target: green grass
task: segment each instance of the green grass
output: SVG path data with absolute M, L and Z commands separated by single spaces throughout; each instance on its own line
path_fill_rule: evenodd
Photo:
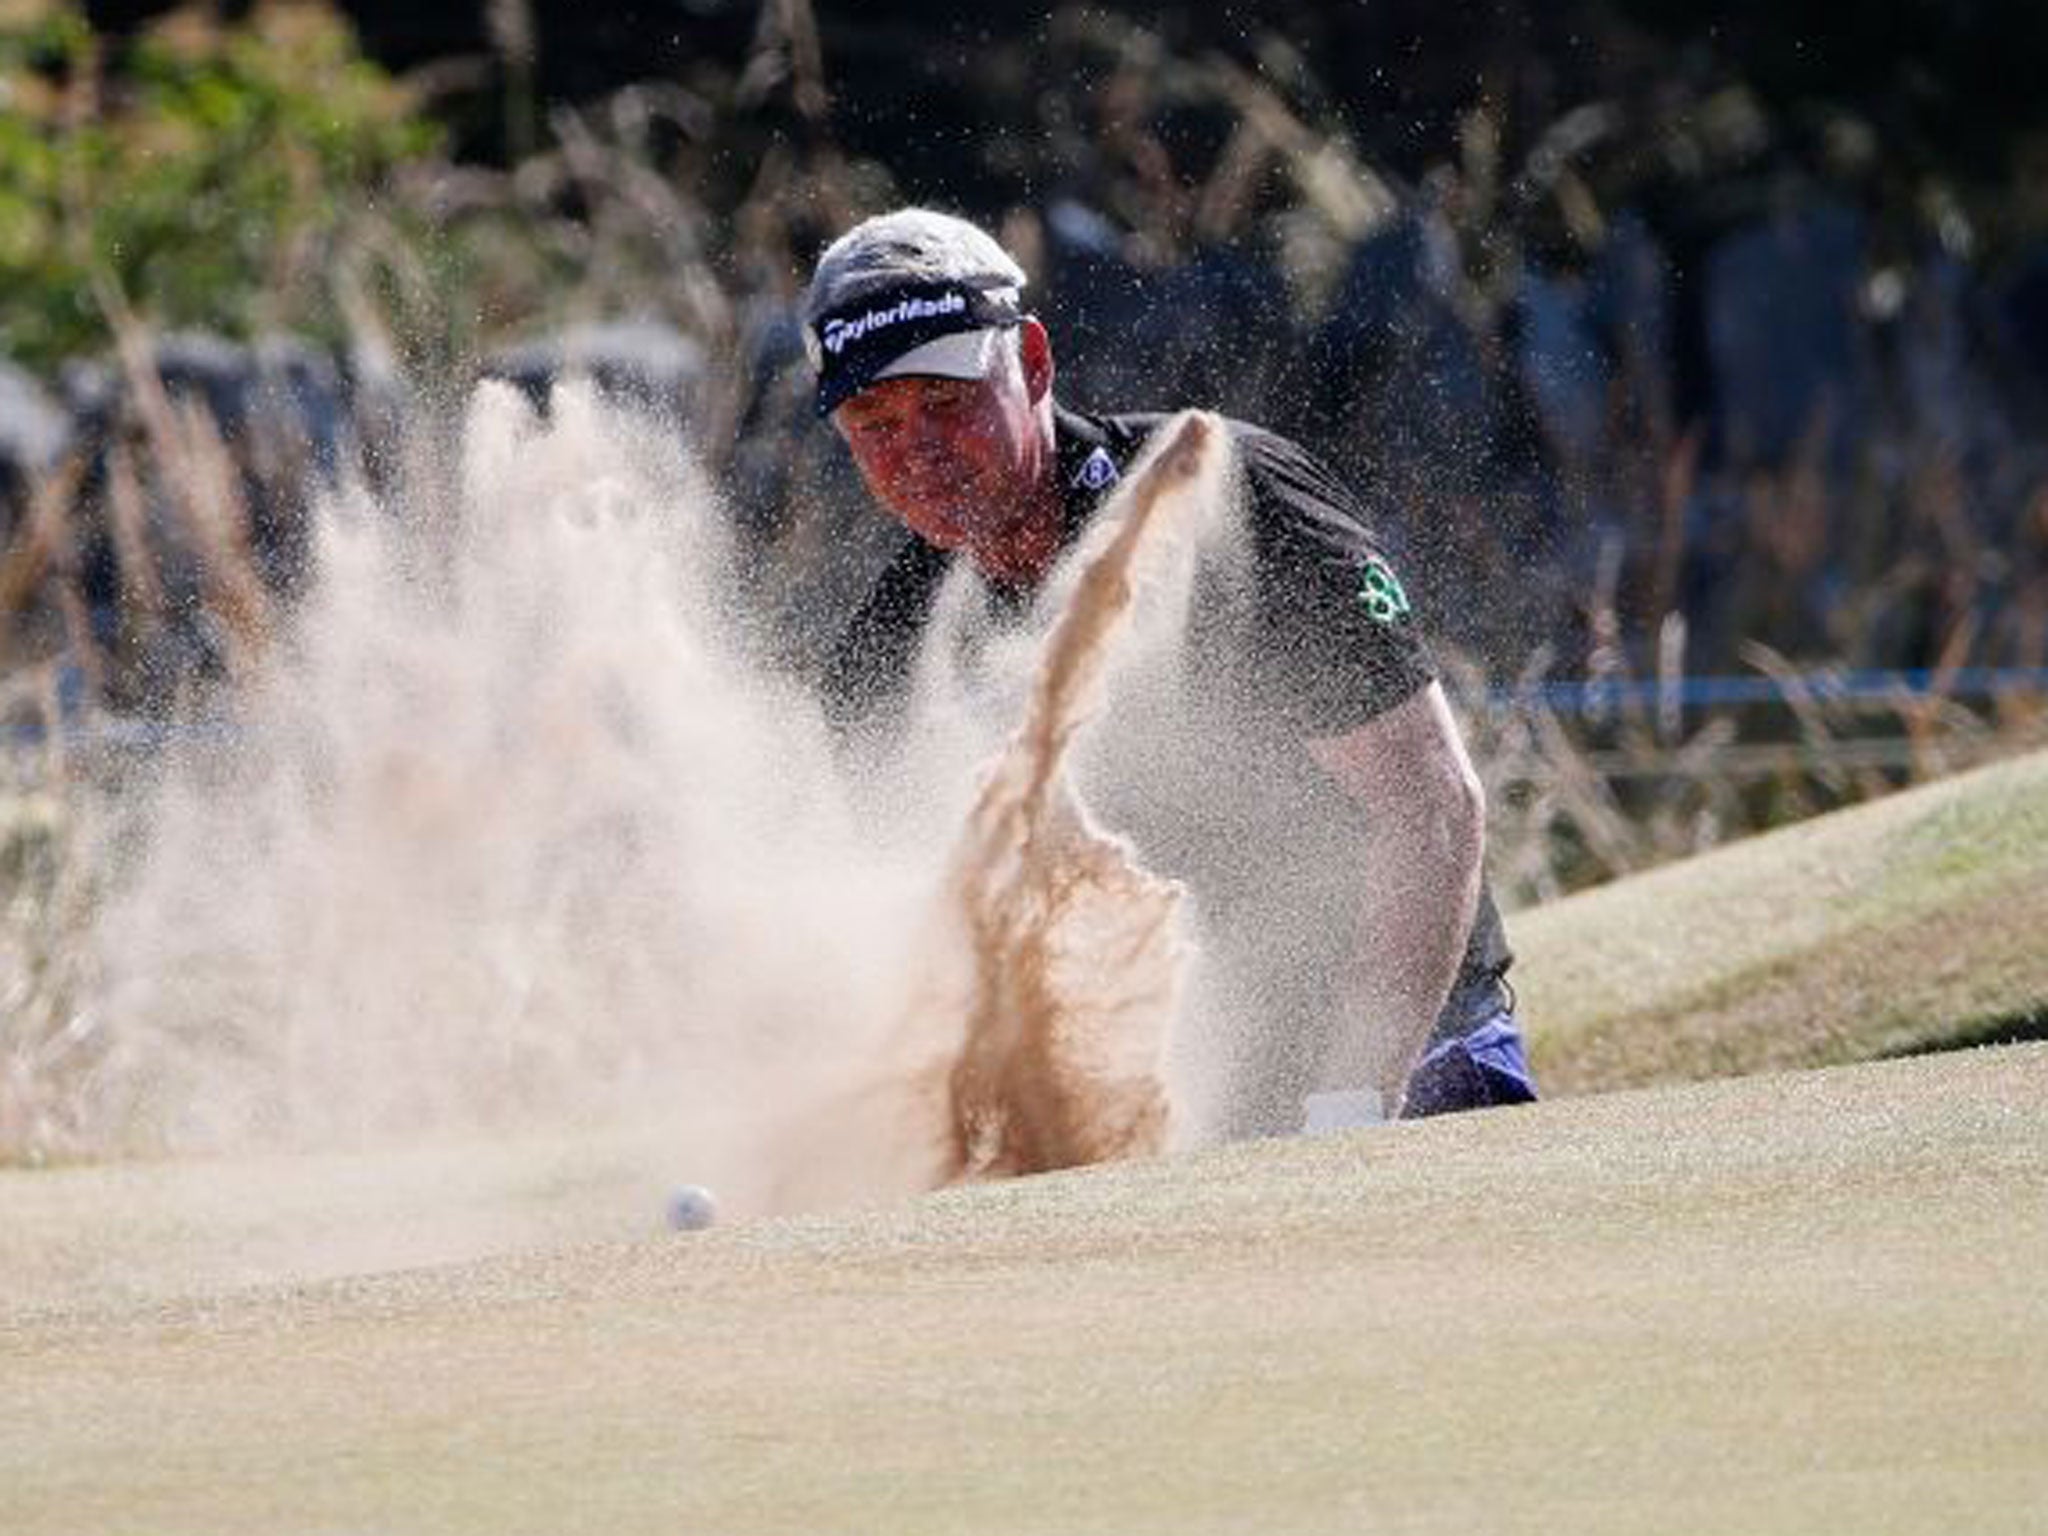
M 2048 999 L 2048 754 L 2037 753 L 1742 842 L 1513 917 L 1509 932 L 1521 959 L 1516 972 L 1540 1077 L 1552 1091 L 1583 1091 L 1859 1060 L 2037 1030 Z
M 2048 1289 L 2048 1047 L 2032 1046 L 1590 1099 L 968 1189 L 887 1210 L 140 1305 L 112 1300 L 0 1313 L 0 1512 L 10 1533 L 555 1532 L 1531 1532 L 2033 1532 L 2048 1501 Z M 579 1198 L 559 1171 L 526 1186 L 539 1206 Z M 309 1167 L 308 1209 L 344 1164 Z M 38 1175 L 0 1178 L 2 1213 Z

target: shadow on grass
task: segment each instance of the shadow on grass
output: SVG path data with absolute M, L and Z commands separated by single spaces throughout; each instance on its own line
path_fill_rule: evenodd
M 2048 1041 L 2048 1005 L 2037 1009 L 1970 1023 L 1948 1033 L 1877 1053 L 1874 1059 L 1903 1059 L 1971 1048 Z

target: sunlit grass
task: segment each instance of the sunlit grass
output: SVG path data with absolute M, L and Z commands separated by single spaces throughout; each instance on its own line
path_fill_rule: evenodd
M 1523 960 L 1516 972 L 1542 1077 L 1550 1088 L 1576 1091 L 1857 1060 L 1969 1039 L 2028 1033 L 2048 1002 L 2048 881 L 2048 753 L 2036 753 L 1829 815 L 1516 915 L 1510 931 Z

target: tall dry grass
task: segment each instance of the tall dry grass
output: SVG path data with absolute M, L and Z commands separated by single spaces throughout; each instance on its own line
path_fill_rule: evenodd
M 81 1128 L 70 1111 L 78 1096 L 73 1091 L 101 1060 L 108 1045 L 84 1000 L 90 995 L 91 927 L 105 872 L 104 818 L 109 807 L 67 748 L 54 671 L 37 667 L 0 680 L 0 730 L 35 730 L 40 740 L 32 747 L 17 739 L 0 748 L 0 1161 L 38 1162 L 79 1149 Z
M 154 362 L 151 337 L 115 294 L 104 292 L 131 416 L 106 446 L 96 507 L 119 559 L 119 620 L 110 636 L 96 630 L 88 615 L 81 569 L 85 454 L 75 450 L 28 488 L 27 514 L 0 555 L 0 1161 L 41 1162 L 94 1148 L 96 1135 L 73 1112 L 90 1077 L 121 1049 L 91 1007 L 95 919 L 102 898 L 119 874 L 129 754 L 121 734 L 141 723 L 104 714 L 111 673 L 127 664 L 149 672 L 175 617 L 166 596 L 166 566 L 175 561 L 196 572 L 201 626 L 213 640 L 224 686 L 252 676 L 276 633 L 279 601 L 256 562 L 240 455 L 205 409 L 168 396 Z
M 1619 691 L 1610 711 L 1570 714 L 1519 698 L 1516 690 L 1543 680 L 1542 658 L 1512 684 L 1488 679 L 1478 668 L 1453 663 L 1452 679 L 1466 733 L 1489 801 L 1489 863 L 1498 892 L 1510 906 L 1534 905 L 1732 841 L 1993 761 L 2048 747 L 2048 701 L 2038 691 L 1971 699 L 1954 692 L 1955 664 L 1924 690 L 1899 689 L 1884 699 L 1850 697 L 1826 684 L 1845 669 L 1800 669 L 1759 641 L 1743 648 L 1750 667 L 1775 685 L 1771 702 L 1697 709 L 1680 704 L 1682 623 L 1667 619 L 1654 689 Z

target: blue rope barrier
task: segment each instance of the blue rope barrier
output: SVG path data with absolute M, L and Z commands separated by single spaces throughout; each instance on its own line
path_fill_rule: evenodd
M 1795 692 L 1832 703 L 1888 703 L 1934 696 L 1975 699 L 2014 694 L 2048 694 L 2048 668 L 1967 668 L 1944 672 L 1931 669 L 1894 671 L 1818 671 L 1780 679 L 1766 676 L 1716 676 L 1661 679 L 1549 679 L 1487 691 L 1482 702 L 1494 714 L 1530 709 L 1581 717 L 1603 717 L 1627 709 L 1678 708 L 1691 711 L 1720 707 L 1785 704 Z M 224 733 L 222 725 L 177 725 L 119 717 L 92 717 L 80 711 L 62 722 L 67 740 L 83 747 L 126 752 L 149 752 L 171 741 Z M 20 721 L 0 731 L 0 746 L 17 750 L 39 748 L 47 737 L 42 724 Z
M 1933 696 L 1979 698 L 2018 693 L 2048 694 L 2048 668 L 1999 668 L 1967 667 L 1945 672 L 1931 669 L 1899 671 L 1820 671 L 1783 678 L 1760 676 L 1547 680 L 1488 691 L 1486 707 L 1497 712 L 1537 707 L 1558 714 L 1603 715 L 1627 708 L 1677 707 L 1689 710 L 1755 704 L 1785 703 L 1799 693 L 1827 702 L 1882 703 Z

